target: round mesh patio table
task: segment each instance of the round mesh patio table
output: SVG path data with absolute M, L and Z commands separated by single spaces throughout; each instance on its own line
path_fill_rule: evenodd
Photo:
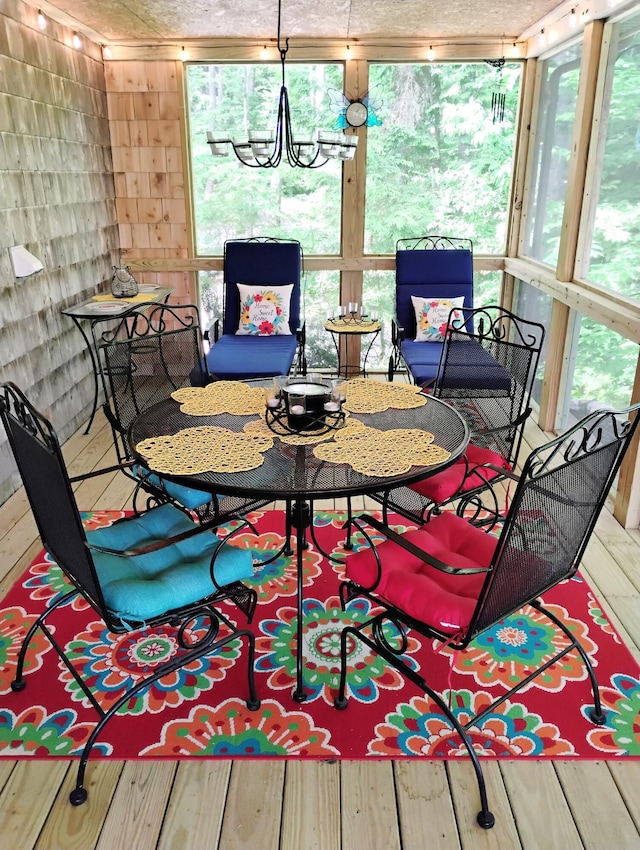
M 263 453 L 263 463 L 254 469 L 231 473 L 206 471 L 190 475 L 172 475 L 162 472 L 163 476 L 185 486 L 208 490 L 213 494 L 260 497 L 272 500 L 286 500 L 290 508 L 287 515 L 287 529 L 295 528 L 296 538 L 298 583 L 297 592 L 297 645 L 302 647 L 302 582 L 303 552 L 306 545 L 306 529 L 310 523 L 312 502 L 316 499 L 348 497 L 375 492 L 413 483 L 436 474 L 451 465 L 464 453 L 469 441 L 469 429 L 460 414 L 445 402 L 429 397 L 424 406 L 410 409 L 389 409 L 378 413 L 350 415 L 367 426 L 384 431 L 395 429 L 419 429 L 434 434 L 434 444 L 450 453 L 446 460 L 427 466 L 413 466 L 406 472 L 396 475 L 369 475 L 356 471 L 347 463 L 335 463 L 317 458 L 313 452 L 315 445 L 288 445 L 274 435 L 274 445 Z M 246 415 L 221 414 L 206 416 L 193 416 L 181 412 L 179 403 L 169 397 L 140 414 L 130 427 L 128 437 L 133 455 L 153 471 L 153 466 L 135 447 L 144 439 L 175 434 L 184 429 L 212 425 L 240 433 L 246 424 L 259 418 L 256 414 Z M 302 653 L 296 652 L 297 678 L 293 698 L 300 703 L 305 699 Z M 254 387 L 271 384 L 271 379 L 247 381 Z

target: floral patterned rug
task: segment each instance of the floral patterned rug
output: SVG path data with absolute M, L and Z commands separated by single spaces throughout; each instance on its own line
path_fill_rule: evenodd
M 318 511 L 314 517 L 313 538 L 304 555 L 304 626 L 305 684 L 310 698 L 301 705 L 291 699 L 296 667 L 291 651 L 296 625 L 296 558 L 282 555 L 255 575 L 259 604 L 252 628 L 256 636 L 256 681 L 262 708 L 252 713 L 246 707 L 245 647 L 235 640 L 216 656 L 197 661 L 156 684 L 126 705 L 126 712 L 109 721 L 92 757 L 153 758 L 293 756 L 311 758 L 413 757 L 444 758 L 465 757 L 464 749 L 432 701 L 359 642 L 352 645 L 348 676 L 349 708 L 339 712 L 332 706 L 337 686 L 339 633 L 343 624 L 369 616 L 370 604 L 357 599 L 342 612 L 337 593 L 343 569 L 320 552 L 343 556 L 345 513 Z M 477 750 L 484 755 L 507 758 L 605 758 L 640 757 L 640 671 L 583 579 L 577 577 L 554 589 L 544 600 L 551 610 L 570 625 L 595 663 L 607 718 L 604 726 L 597 727 L 587 718 L 592 696 L 583 664 L 571 653 L 484 719 L 472 735 Z M 12 758 L 78 755 L 97 717 L 71 676 L 39 633 L 34 636 L 28 658 L 27 688 L 16 694 L 11 689 L 18 649 L 31 623 L 52 598 L 68 588 L 58 567 L 43 552 L 3 601 L 0 611 L 0 755 Z M 416 668 L 430 671 L 429 681 L 453 706 L 461 721 L 509 687 L 511 680 L 563 639 L 556 628 L 528 607 L 484 635 L 465 652 L 437 651 L 432 642 L 410 633 L 406 654 Z M 76 600 L 52 617 L 57 640 L 74 654 L 79 668 L 91 681 L 105 710 L 117 700 L 126 685 L 175 650 L 175 637 L 168 628 L 114 637 L 83 601 Z M 284 542 L 284 514 L 271 511 L 251 514 L 259 534 L 239 532 L 232 544 L 251 548 L 266 557 Z M 109 524 L 124 513 L 98 512 L 84 515 L 87 528 Z M 410 527 L 397 517 L 392 524 L 398 531 Z M 229 607 L 230 615 L 241 622 L 242 615 Z

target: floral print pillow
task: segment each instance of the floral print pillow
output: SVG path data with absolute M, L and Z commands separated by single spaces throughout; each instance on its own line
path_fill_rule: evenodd
M 260 336 L 287 335 L 291 334 L 289 323 L 290 302 L 293 284 L 273 286 L 263 285 L 252 285 L 237 283 L 240 299 L 240 317 L 237 335 L 256 335 Z
M 447 329 L 447 323 L 451 314 L 450 324 L 454 327 L 459 326 L 463 320 L 462 308 L 464 304 L 464 297 L 446 298 L 426 298 L 418 296 L 410 296 L 414 307 L 416 323 L 415 342 L 442 342 Z

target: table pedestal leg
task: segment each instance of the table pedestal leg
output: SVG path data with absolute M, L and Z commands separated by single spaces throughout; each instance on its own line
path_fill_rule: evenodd
M 310 504 L 297 498 L 292 504 L 290 513 L 291 523 L 296 532 L 297 593 L 297 622 L 295 656 L 296 660 L 296 686 L 293 692 L 293 699 L 297 702 L 304 702 L 308 696 L 303 687 L 303 667 L 304 663 L 303 642 L 303 558 L 306 545 L 306 529 L 311 525 L 311 509 Z

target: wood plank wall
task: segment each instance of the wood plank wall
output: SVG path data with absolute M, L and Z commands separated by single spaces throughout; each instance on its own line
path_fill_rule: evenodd
M 181 87 L 182 64 L 177 61 L 125 61 L 107 63 L 105 68 L 109 118 L 113 149 L 113 160 L 121 254 L 124 263 L 130 257 L 148 259 L 187 259 L 190 255 L 190 231 L 185 193 L 186 153 L 183 149 L 183 131 L 184 111 Z M 172 301 L 178 303 L 193 303 L 195 296 L 195 275 L 186 271 L 135 271 L 138 281 L 173 287 Z
M 103 63 L 99 46 L 86 40 L 79 51 L 71 47 L 72 31 L 51 21 L 44 33 L 37 26 L 37 10 L 17 0 L 4 0 L 0 8 L 0 380 L 12 380 L 24 389 L 39 408 L 49 412 L 64 441 L 88 416 L 93 395 L 90 363 L 81 337 L 71 320 L 59 313 L 61 309 L 109 287 L 112 265 L 119 257 L 112 166 Z M 14 245 L 24 245 L 44 263 L 44 271 L 25 279 L 15 279 L 8 249 Z M 13 467 L 4 432 L 0 427 L 0 503 L 14 490 Z

